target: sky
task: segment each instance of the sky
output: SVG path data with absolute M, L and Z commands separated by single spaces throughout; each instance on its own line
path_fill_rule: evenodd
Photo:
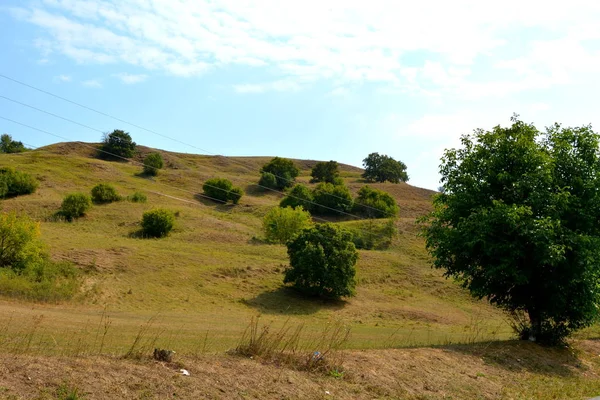
M 513 113 L 542 129 L 558 121 L 566 126 L 600 125 L 600 2 L 575 0 L 557 2 L 517 0 L 497 2 L 461 0 L 445 1 L 353 0 L 0 0 L 0 131 L 35 147 L 66 140 L 29 128 L 41 129 L 71 141 L 100 142 L 103 133 L 122 128 L 139 144 L 174 151 L 205 154 L 272 156 L 336 161 L 358 166 L 371 151 L 388 155 L 407 164 L 411 185 L 433 189 L 439 186 L 438 165 L 444 149 L 458 146 L 461 134 L 508 124 Z M 134 125 L 112 119 L 19 84 L 7 77 L 81 104 Z M 84 127 L 25 106 L 31 106 L 88 126 Z

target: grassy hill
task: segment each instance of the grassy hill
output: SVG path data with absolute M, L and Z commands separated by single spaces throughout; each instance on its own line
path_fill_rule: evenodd
M 82 271 L 82 290 L 73 301 L 60 304 L 36 304 L 19 299 L 0 298 L 0 347 L 14 353 L 58 355 L 125 354 L 131 351 L 148 352 L 155 346 L 174 349 L 180 354 L 197 357 L 201 354 L 219 352 L 235 347 L 253 317 L 261 315 L 260 321 L 274 331 L 286 326 L 301 329 L 300 341 L 306 346 L 333 326 L 347 327 L 351 334 L 343 347 L 358 350 L 472 343 L 511 338 L 512 334 L 503 314 L 483 301 L 476 301 L 455 283 L 443 278 L 441 272 L 431 269 L 422 239 L 417 236 L 416 218 L 430 210 L 433 192 L 406 184 L 372 184 L 394 195 L 399 205 L 398 233 L 388 250 L 359 251 L 357 297 L 334 303 L 305 299 L 282 287 L 283 270 L 287 262 L 286 247 L 262 243 L 262 217 L 281 200 L 282 194 L 264 191 L 256 186 L 260 168 L 271 157 L 238 157 L 204 156 L 160 151 L 167 164 L 156 179 L 140 176 L 141 167 L 133 162 L 109 162 L 95 158 L 95 144 L 61 143 L 22 154 L 0 155 L 0 166 L 11 166 L 35 176 L 41 183 L 35 194 L 4 200 L 0 203 L 2 210 L 26 213 L 40 222 L 42 237 L 53 259 L 71 261 Z M 87 216 L 71 223 L 52 220 L 65 194 L 76 191 L 89 192 L 94 184 L 112 183 L 123 196 L 140 190 L 148 196 L 147 204 L 123 202 L 94 206 Z M 176 227 L 169 237 L 161 239 L 140 239 L 135 236 L 143 212 L 157 206 L 177 211 Z M 202 182 L 212 177 L 226 177 L 246 191 L 239 205 L 221 205 L 200 197 Z M 354 195 L 364 185 L 359 168 L 341 164 L 342 176 Z M 299 181 L 309 183 L 311 166 L 317 161 L 294 160 L 301 169 Z M 334 222 L 351 227 L 358 223 L 347 216 Z M 139 161 L 152 149 L 141 147 L 134 161 Z

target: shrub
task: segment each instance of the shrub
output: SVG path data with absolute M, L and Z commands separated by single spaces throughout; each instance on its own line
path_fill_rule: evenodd
M 313 194 L 307 186 L 300 184 L 296 184 L 291 190 L 288 194 L 280 203 L 280 207 L 293 207 L 291 208 L 301 207 L 310 212 L 313 208 Z
M 344 226 L 352 235 L 352 240 L 357 249 L 372 250 L 370 249 L 385 250 L 391 246 L 393 238 L 397 235 L 396 221 L 394 218 L 390 218 L 386 221 L 370 219 L 368 220 L 348 222 Z
M 311 172 L 311 182 L 326 182 L 330 183 L 335 184 L 339 177 L 339 167 L 337 161 L 330 161 L 328 162 L 318 162 L 313 168 Z
M 138 203 L 146 203 L 147 201 L 147 196 L 143 193 L 139 192 L 135 192 L 135 193 L 127 197 L 127 200 L 131 202 Z
M 167 236 L 174 226 L 175 217 L 173 212 L 163 209 L 157 209 L 148 211 L 143 214 L 141 225 L 144 236 L 153 237 L 162 237 Z
M 334 185 L 330 183 L 320 183 L 313 191 L 314 204 L 313 211 L 314 213 L 324 215 L 337 215 L 341 213 L 345 213 L 350 211 L 352 207 L 352 197 L 348 188 L 344 185 Z
M 271 209 L 265 216 L 263 220 L 263 228 L 265 232 L 265 237 L 267 241 L 272 242 L 285 243 L 291 239 L 302 230 L 311 226 L 312 222 L 310 213 L 303 210 L 302 205 L 296 208 L 286 207 L 285 208 L 277 207 Z
M 281 190 L 292 186 L 296 177 L 299 175 L 299 169 L 294 165 L 293 161 L 285 158 L 275 157 L 262 167 L 261 173 L 265 173 L 265 172 L 273 174 L 276 180 L 276 189 Z
M 0 168 L 0 197 L 10 197 L 34 193 L 38 186 L 37 180 L 29 174 L 19 171 L 17 171 L 9 167 Z
M 122 130 L 115 130 L 104 137 L 102 146 L 101 158 L 113 159 L 124 158 L 131 158 L 135 152 L 136 143 L 132 141 L 130 134 Z
M 233 186 L 232 182 L 227 179 L 223 178 L 214 178 L 208 180 L 204 183 L 203 188 L 204 194 L 214 200 L 219 201 L 225 203 L 230 200 L 235 204 L 238 204 L 239 200 L 240 200 L 244 193 L 242 189 L 237 187 Z
M 70 221 L 76 218 L 83 216 L 88 211 L 92 204 L 90 196 L 83 193 L 74 193 L 66 195 L 63 201 L 61 207 L 60 214 L 68 220 Z
M 353 296 L 356 283 L 355 278 L 356 271 L 355 266 L 358 257 L 358 253 L 352 241 L 349 233 L 330 224 L 320 224 L 304 230 L 287 244 L 290 265 L 285 272 L 284 283 L 288 283 L 298 290 L 309 295 L 313 295 L 336 299 L 340 297 Z
M 354 200 L 353 212 L 357 214 L 365 216 L 369 218 L 383 218 L 396 216 L 398 212 L 398 207 L 394 198 L 385 191 L 374 189 L 368 186 L 363 186 L 358 193 L 358 197 Z
M 261 172 L 261 177 L 259 181 L 260 186 L 272 189 L 277 189 L 277 180 L 274 174 L 273 174 L 269 172 Z
M 91 196 L 93 203 L 98 204 L 104 204 L 119 201 L 123 198 L 116 192 L 116 189 L 112 185 L 108 184 L 101 183 L 93 187 L 91 191 Z
M 28 265 L 42 261 L 43 257 L 43 246 L 39 239 L 40 234 L 39 225 L 27 216 L 19 216 L 14 213 L 2 213 L 0 216 L 0 268 L 8 268 L 17 271 L 21 271 Z
M 154 176 L 158 175 L 158 170 L 163 168 L 164 163 L 161 154 L 154 152 L 156 153 L 151 153 L 147 155 L 144 159 L 143 164 L 143 174 Z

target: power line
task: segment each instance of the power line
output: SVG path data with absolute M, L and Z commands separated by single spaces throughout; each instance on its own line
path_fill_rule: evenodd
M 0 77 L 40 92 L 77 106 L 82 108 L 99 114 L 112 119 L 129 125 L 145 131 L 173 141 L 195 149 L 207 154 L 218 156 L 218 155 L 207 150 L 155 131 L 130 122 L 74 101 L 63 97 L 42 89 L 2 74 L 0 74 Z M 2 97 L 8 100 L 56 117 L 81 126 L 89 128 L 81 123 L 75 122 L 68 119 L 23 103 L 1 96 Z M 366 205 L 362 207 L 380 212 L 387 216 L 393 216 L 392 214 L 385 210 Z M 342 200 L 346 200 L 339 196 L 319 190 L 316 187 L 314 190 L 325 194 L 328 196 Z M 274 174 L 278 178 L 287 182 L 293 182 L 295 180 Z M 247 167 L 249 166 L 234 159 L 229 159 L 234 163 Z M 103 132 L 94 128 L 89 129 L 103 133 Z M 348 213 L 343 214 L 350 215 Z M 357 217 L 359 219 L 363 218 Z
M 72 139 L 26 124 L 14 120 L 0 115 L 0 119 L 2 119 L 30 129 L 41 132 L 66 141 L 73 141 Z M 83 146 L 94 150 L 95 151 L 101 152 L 126 161 L 143 166 L 152 167 L 143 163 L 135 161 L 113 153 L 102 150 L 88 144 L 77 141 L 76 142 Z M 174 186 L 158 182 L 153 180 L 153 182 L 159 185 L 167 187 L 194 195 L 198 195 L 202 197 L 221 203 L 221 200 Z M 152 192 L 163 196 L 172 198 L 194 204 L 196 203 L 158 192 Z M 323 218 L 312 216 L 315 220 L 327 223 L 329 221 Z M 210 185 L 206 186 L 230 193 L 231 192 L 225 189 Z M 373 233 L 359 227 L 358 230 L 368 233 L 373 238 Z M 333 210 L 338 211 L 332 208 L 325 207 Z M 312 202 L 310 203 L 318 205 L 317 203 Z M 374 235 L 377 236 L 383 237 L 383 235 Z M 252 183 L 254 185 L 258 185 L 253 183 Z M 280 192 L 274 191 L 280 193 Z

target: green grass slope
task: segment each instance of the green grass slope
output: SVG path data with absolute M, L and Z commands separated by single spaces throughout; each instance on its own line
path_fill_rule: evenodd
M 261 314 L 263 321 L 275 324 L 305 325 L 308 332 L 316 332 L 334 321 L 351 327 L 350 348 L 378 348 L 476 341 L 510 337 L 510 331 L 501 313 L 483 302 L 473 300 L 456 284 L 443 278 L 441 272 L 430 268 L 422 240 L 416 236 L 415 218 L 430 210 L 432 192 L 405 184 L 372 184 L 391 193 L 399 203 L 398 235 L 386 251 L 359 251 L 357 296 L 346 301 L 333 303 L 304 299 L 282 287 L 282 273 L 287 261 L 285 246 L 264 244 L 260 241 L 262 216 L 280 201 L 281 194 L 263 191 L 254 184 L 258 181 L 260 168 L 270 157 L 240 157 L 204 156 L 160 151 L 167 167 L 155 178 L 140 177 L 141 167 L 132 162 L 109 162 L 95 158 L 94 144 L 62 143 L 22 154 L 0 155 L 0 166 L 11 166 L 35 176 L 41 182 L 36 194 L 0 201 L 1 210 L 23 212 L 40 221 L 42 237 L 54 259 L 71 261 L 84 272 L 81 293 L 69 304 L 35 304 L 4 298 L 0 302 L 0 340 L 36 329 L 40 351 L 71 353 L 76 345 L 83 349 L 97 344 L 100 325 L 110 318 L 105 350 L 118 353 L 129 347 L 142 326 L 157 339 L 182 352 L 194 352 L 200 346 L 217 351 L 234 346 L 252 316 Z M 101 182 L 113 184 L 123 196 L 139 190 L 149 196 L 146 204 L 124 202 L 94 206 L 87 216 L 72 223 L 51 221 L 64 195 L 76 191 L 89 192 L 94 185 Z M 177 212 L 176 227 L 169 237 L 162 239 L 142 239 L 135 237 L 143 211 L 163 206 Z M 200 197 L 202 182 L 212 177 L 226 177 L 247 192 L 238 206 L 220 205 Z M 363 186 L 359 168 L 341 165 L 342 176 L 354 194 Z M 302 171 L 298 181 L 309 182 L 310 168 L 316 161 L 295 160 Z M 134 160 L 140 161 L 146 153 L 155 150 L 142 147 Z M 357 224 L 347 217 L 341 224 Z

